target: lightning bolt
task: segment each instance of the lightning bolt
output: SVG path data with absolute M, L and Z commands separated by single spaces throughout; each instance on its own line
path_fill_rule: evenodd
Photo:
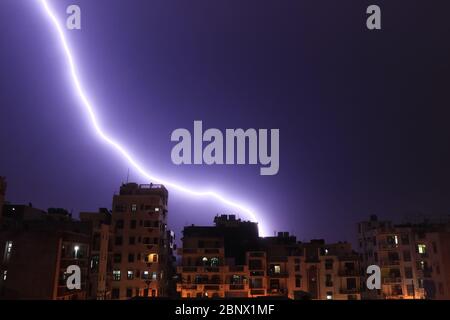
M 145 179 L 156 182 L 191 196 L 200 197 L 210 197 L 245 214 L 253 221 L 258 221 L 255 214 L 252 210 L 245 206 L 214 191 L 194 191 L 190 188 L 178 183 L 160 178 L 151 174 L 139 163 L 130 154 L 122 145 L 106 134 L 99 124 L 98 119 L 94 111 L 93 105 L 88 98 L 79 78 L 75 62 L 70 47 L 63 29 L 54 12 L 47 0 L 37 0 L 42 7 L 47 17 L 55 29 L 59 37 L 59 40 L 69 67 L 73 86 L 82 106 L 88 114 L 92 125 L 98 136 L 119 154 Z M 260 222 L 259 226 L 260 232 L 264 235 L 268 235 Z

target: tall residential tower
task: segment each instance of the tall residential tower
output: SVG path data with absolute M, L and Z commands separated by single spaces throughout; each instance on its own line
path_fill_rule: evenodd
M 134 297 L 155 297 L 168 296 L 172 275 L 172 268 L 173 262 L 170 233 L 167 228 L 167 217 L 168 191 L 163 185 L 127 183 L 122 185 L 119 194 L 113 196 L 112 226 L 115 237 L 113 243 L 113 266 L 112 299 L 128 299 Z

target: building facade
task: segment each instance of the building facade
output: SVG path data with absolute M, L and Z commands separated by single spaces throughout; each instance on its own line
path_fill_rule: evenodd
M 203 298 L 207 297 L 228 298 L 239 298 L 274 297 L 296 299 L 360 299 L 361 282 L 359 258 L 348 243 L 326 244 L 322 239 L 305 243 L 297 242 L 296 237 L 280 231 L 277 236 L 262 238 L 258 237 L 257 224 L 237 219 L 233 215 L 215 217 L 215 226 L 192 226 L 184 228 L 182 241 L 183 245 L 178 251 L 181 256 L 181 264 L 177 269 L 180 280 L 177 285 L 177 290 L 182 298 Z
M 91 241 L 91 244 L 89 270 L 89 279 L 87 291 L 87 295 L 88 299 L 105 300 L 111 299 L 112 265 L 112 248 L 113 234 L 111 228 L 111 212 L 105 208 L 101 208 L 98 212 L 80 212 L 80 221 L 88 224 L 90 229 Z
M 0 299 L 40 299 L 63 300 L 86 299 L 86 292 L 89 268 L 89 255 L 90 241 L 89 232 L 85 225 L 61 217 L 59 213 L 55 216 L 34 208 L 23 206 L 7 205 L 5 209 L 0 228 L 0 248 L 1 252 L 0 269 L 1 274 L 0 283 Z M 74 290 L 68 288 L 67 281 L 70 275 L 67 271 L 70 265 L 77 265 L 80 269 L 80 289 Z
M 362 264 L 365 269 L 370 265 L 378 265 L 381 269 L 381 290 L 364 291 L 364 297 L 376 299 L 450 299 L 450 229 L 448 223 L 423 223 L 395 225 L 390 221 L 379 221 L 376 216 L 371 216 L 369 220 L 358 223 L 358 238 Z
M 173 257 L 171 253 L 173 246 L 167 226 L 168 204 L 168 191 L 164 186 L 151 184 L 145 185 L 140 185 L 133 183 L 122 184 L 119 194 L 113 196 L 112 225 L 112 231 L 114 235 L 113 250 L 112 299 L 127 299 L 135 297 L 164 297 L 169 295 L 169 287 L 172 275 Z

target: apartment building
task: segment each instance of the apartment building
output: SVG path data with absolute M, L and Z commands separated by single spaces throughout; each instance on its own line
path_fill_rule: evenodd
M 221 298 L 236 298 L 241 297 L 252 298 L 268 296 L 295 299 L 360 299 L 360 268 L 357 254 L 351 250 L 350 244 L 342 243 L 327 245 L 322 239 L 305 243 L 297 242 L 296 237 L 280 231 L 275 237 L 258 238 L 257 225 L 231 216 L 222 215 L 215 218 L 215 226 L 190 226 L 184 228 L 182 241 L 184 245 L 178 251 L 181 256 L 181 264 L 177 269 L 180 279 L 176 289 L 182 298 L 216 297 Z
M 214 217 L 215 226 L 190 226 L 184 228 L 182 241 L 184 246 L 177 251 L 181 257 L 181 264 L 177 269 L 180 280 L 177 286 L 177 290 L 182 298 L 219 297 L 248 297 L 250 288 L 248 262 L 248 251 L 259 247 L 257 223 L 239 220 L 233 215 L 222 215 Z
M 308 242 L 297 242 L 296 237 L 286 232 L 280 232 L 277 236 L 264 238 L 267 255 L 268 271 L 267 279 L 268 285 L 268 295 L 282 295 L 294 299 L 301 299 L 307 297 L 313 299 L 355 300 L 360 299 L 361 283 L 359 259 L 358 254 L 353 251 L 350 244 L 343 242 L 331 244 L 326 244 L 324 240 L 312 240 Z
M 152 184 L 140 185 L 133 183 L 128 183 L 121 186 L 119 194 L 114 195 L 113 199 L 112 220 L 112 231 L 114 235 L 113 250 L 112 299 L 127 299 L 135 297 L 164 297 L 169 295 L 169 287 L 171 282 L 173 261 L 172 251 L 173 245 L 167 225 L 168 203 L 168 191 L 164 186 Z
M 91 247 L 89 261 L 89 278 L 87 290 L 87 299 L 106 300 L 111 299 L 112 265 L 112 246 L 113 234 L 111 228 L 111 212 L 105 208 L 101 208 L 96 212 L 80 212 L 80 221 L 88 224 L 90 229 L 91 241 Z
M 90 240 L 88 228 L 84 225 L 61 217 L 61 211 L 57 211 L 55 215 L 27 206 L 6 205 L 3 214 L 3 219 L 0 228 L 0 248 L 1 252 L 0 269 L 1 274 L 0 283 L 0 299 L 41 299 L 62 300 L 85 299 L 88 274 Z M 68 278 L 67 269 L 69 265 L 76 265 L 80 267 L 81 273 L 81 290 L 69 290 L 66 283 Z
M 364 292 L 364 297 L 375 299 L 450 299 L 450 281 L 449 277 L 450 255 L 450 231 L 448 223 L 427 223 L 395 225 L 390 221 L 379 221 L 376 216 L 371 216 L 369 220 L 358 223 L 358 238 L 362 264 L 365 269 L 370 265 L 379 265 L 381 270 L 382 289 Z

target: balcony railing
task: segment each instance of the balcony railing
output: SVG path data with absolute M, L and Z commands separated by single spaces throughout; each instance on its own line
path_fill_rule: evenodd
M 339 276 L 342 277 L 358 277 L 360 275 L 358 271 L 359 270 L 339 270 Z
M 387 277 L 389 278 L 384 278 L 383 281 L 384 284 L 391 284 L 400 283 L 402 282 L 402 278 L 400 277 Z
M 197 267 L 193 266 L 183 266 L 182 268 L 182 272 L 197 272 Z
M 229 266 L 228 269 L 229 272 L 245 272 L 246 270 L 246 266 Z
M 384 260 L 380 260 L 380 265 L 383 266 L 398 266 L 400 265 L 400 261 L 396 259 L 386 259 Z
M 280 272 L 276 273 L 278 272 L 269 271 L 268 273 L 268 277 L 269 276 L 273 278 L 284 278 L 288 277 L 288 272 L 282 271 L 284 272 Z
M 197 290 L 198 286 L 195 284 L 179 284 L 179 288 L 181 288 L 183 290 Z
M 218 291 L 220 290 L 220 286 L 216 285 L 205 285 L 204 288 L 205 292 L 207 290 L 214 291 Z
M 341 294 L 354 294 L 359 293 L 359 289 L 357 288 L 341 288 L 340 291 Z
M 230 284 L 229 286 L 229 290 L 244 290 L 246 286 L 243 284 Z

